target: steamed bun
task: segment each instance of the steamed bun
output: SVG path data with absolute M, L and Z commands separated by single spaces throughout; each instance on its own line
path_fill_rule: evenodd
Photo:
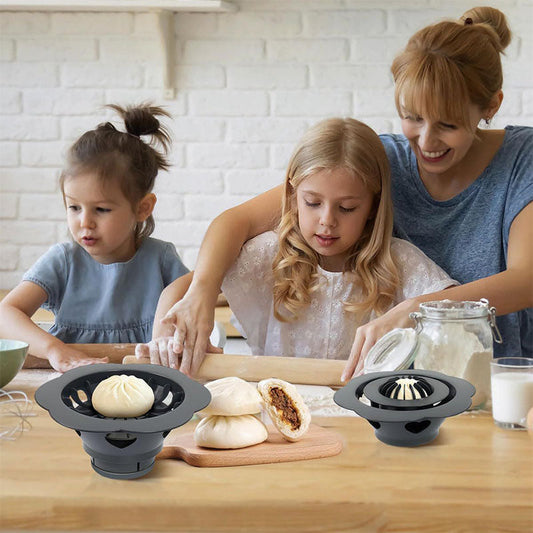
M 294 385 L 285 381 L 273 378 L 263 380 L 258 383 L 258 390 L 262 397 L 265 403 L 266 411 L 277 429 L 286 440 L 293 442 L 302 438 L 308 430 L 311 420 L 310 410 Z
M 253 415 L 242 415 L 240 416 L 210 416 L 201 420 L 197 426 L 194 433 L 194 440 L 196 445 L 209 448 L 230 449 L 242 448 L 264 442 L 268 436 L 268 432 L 264 424 Z
M 211 393 L 211 402 L 205 409 L 200 412 L 200 416 L 236 416 L 260 413 L 262 406 L 262 401 L 261 396 L 255 387 L 249 383 L 237 377 L 227 377 L 210 382 L 205 385 Z
M 117 417 L 124 418 L 141 416 L 150 410 L 154 402 L 154 394 L 152 389 L 144 380 L 133 375 L 115 374 L 106 379 L 102 380 L 96 387 L 92 395 L 92 405 L 97 412 L 107 417 Z

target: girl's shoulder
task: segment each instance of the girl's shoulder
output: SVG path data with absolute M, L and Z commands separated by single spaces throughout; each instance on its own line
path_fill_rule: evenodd
M 278 246 L 278 237 L 276 232 L 272 231 L 269 231 L 262 233 L 251 239 L 246 242 L 243 247 L 243 252 L 245 249 L 247 253 L 265 252 L 266 251 L 271 252 L 277 250 Z
M 394 255 L 399 255 L 412 254 L 416 255 L 420 254 L 425 255 L 419 248 L 407 240 L 395 237 L 391 238 L 391 253 Z
M 396 265 L 401 270 L 405 268 L 411 268 L 413 264 L 418 264 L 422 263 L 427 264 L 433 262 L 420 248 L 407 240 L 393 237 L 391 241 L 391 253 Z

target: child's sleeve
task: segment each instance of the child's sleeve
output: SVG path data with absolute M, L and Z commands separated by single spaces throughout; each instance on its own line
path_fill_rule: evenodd
M 446 272 L 414 245 L 406 241 L 398 239 L 393 239 L 391 250 L 399 272 L 400 278 L 400 287 L 397 294 L 397 303 L 406 299 L 425 294 L 442 290 L 453 285 L 459 285 L 459 283 L 451 278 Z
M 264 347 L 268 323 L 272 315 L 272 299 L 273 287 L 272 262 L 277 249 L 277 235 L 273 232 L 266 232 L 248 241 L 243 247 L 236 261 L 228 271 L 222 285 L 222 290 L 234 315 L 240 325 L 251 349 L 254 354 L 261 353 Z
M 163 264 L 163 281 L 165 288 L 176 279 L 189 272 L 189 270 L 183 263 L 176 250 L 174 245 L 171 243 L 166 243 Z
M 47 299 L 42 307 L 50 310 L 55 313 L 61 304 L 68 279 L 68 257 L 64 244 L 57 244 L 52 247 L 42 256 L 37 261 L 23 276 L 22 281 L 29 281 L 38 285 L 47 292 Z

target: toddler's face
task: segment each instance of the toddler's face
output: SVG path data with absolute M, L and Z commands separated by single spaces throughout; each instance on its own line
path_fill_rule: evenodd
M 66 178 L 64 185 L 64 195 L 67 212 L 67 220 L 69 229 L 75 241 L 81 246 L 97 261 L 103 264 L 128 261 L 135 253 L 134 231 L 136 224 L 136 217 L 129 200 L 125 197 L 117 183 L 111 182 L 103 186 L 97 176 L 91 173 L 87 173 Z
M 360 238 L 372 209 L 373 201 L 373 195 L 364 185 L 361 179 L 345 168 L 337 168 L 332 170 L 321 170 L 304 179 L 297 188 L 296 195 L 300 231 L 308 244 L 321 256 L 321 266 L 327 271 L 342 271 L 350 249 Z

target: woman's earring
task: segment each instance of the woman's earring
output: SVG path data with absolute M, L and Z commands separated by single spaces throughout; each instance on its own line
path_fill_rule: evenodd
M 487 126 L 491 124 L 490 123 L 492 117 L 488 116 L 490 117 L 488 117 L 484 119 L 485 123 Z

